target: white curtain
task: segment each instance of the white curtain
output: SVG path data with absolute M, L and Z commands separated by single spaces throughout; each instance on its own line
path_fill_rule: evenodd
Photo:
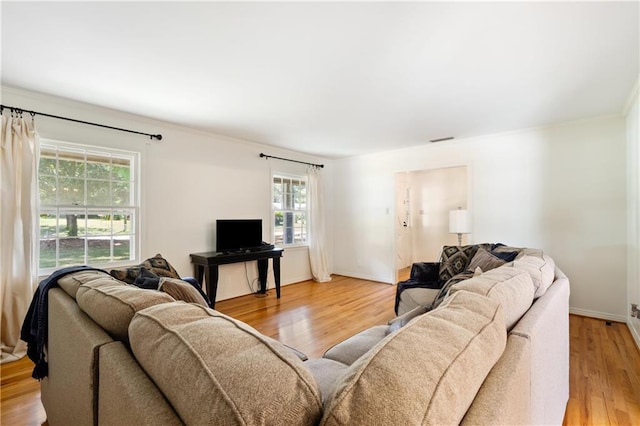
M 19 339 L 21 327 L 37 285 L 38 273 L 38 192 L 37 173 L 39 157 L 39 140 L 32 117 L 25 119 L 12 112 L 10 117 L 2 115 L 2 126 L 0 160 L 0 296 L 1 318 L 1 363 L 17 360 L 26 354 L 26 344 Z
M 310 167 L 308 175 L 308 185 L 309 219 L 310 225 L 309 248 L 310 263 L 312 275 L 315 281 L 320 282 L 326 282 L 331 281 L 331 277 L 329 273 L 326 259 L 325 242 L 325 223 L 323 211 L 323 197 L 320 170 L 315 167 Z

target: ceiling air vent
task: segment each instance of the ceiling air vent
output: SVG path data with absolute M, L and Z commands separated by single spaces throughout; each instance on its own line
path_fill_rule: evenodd
M 440 142 L 449 140 L 453 140 L 455 138 L 452 136 L 448 137 L 446 137 L 435 139 L 428 140 L 432 143 Z

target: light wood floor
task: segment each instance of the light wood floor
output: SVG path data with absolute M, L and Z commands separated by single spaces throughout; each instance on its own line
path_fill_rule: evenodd
M 311 357 L 319 357 L 332 345 L 370 326 L 385 323 L 394 316 L 393 309 L 395 286 L 339 276 L 335 276 L 331 283 L 306 282 L 282 287 L 282 298 L 277 300 L 273 289 L 265 298 L 249 295 L 216 303 L 218 310 L 248 323 L 263 333 L 300 350 Z M 640 355 L 625 324 L 613 322 L 610 326 L 601 320 L 571 315 L 570 320 L 570 397 L 564 425 L 596 425 L 619 424 L 640 425 Z M 26 358 L 1 366 L 0 425 L 40 425 L 47 419 L 40 402 L 39 383 L 31 377 L 32 364 Z

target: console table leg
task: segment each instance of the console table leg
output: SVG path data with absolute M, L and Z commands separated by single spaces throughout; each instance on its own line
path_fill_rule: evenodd
M 204 266 L 198 264 L 194 264 L 193 267 L 194 273 L 194 277 L 202 287 L 203 284 L 205 282 L 203 281 L 204 271 Z
M 217 291 L 218 277 L 218 265 L 209 265 L 205 270 L 205 280 L 207 292 L 207 296 L 208 296 L 211 302 L 213 308 L 215 308 L 215 304 Z
M 278 300 L 280 297 L 281 292 L 280 289 L 280 259 L 279 257 L 275 257 L 274 259 L 273 257 L 273 266 L 275 285 L 276 289 L 276 293 Z
M 260 288 L 259 292 L 263 294 L 266 294 L 267 285 L 268 259 L 262 259 L 258 260 L 257 259 Z

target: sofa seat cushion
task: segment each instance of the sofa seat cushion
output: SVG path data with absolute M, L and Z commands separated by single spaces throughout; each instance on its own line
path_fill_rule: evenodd
M 540 250 L 524 249 L 520 255 L 511 263 L 513 267 L 527 272 L 531 277 L 536 290 L 534 296 L 536 299 L 544 294 L 555 279 L 555 263 L 552 258 L 545 254 Z
M 389 326 L 385 334 L 389 334 L 400 329 L 402 327 L 408 323 L 413 319 L 427 312 L 430 309 L 426 306 L 419 306 L 398 316 L 389 321 L 388 324 Z
M 322 358 L 330 359 L 339 362 L 343 364 L 350 365 L 359 358 L 381 341 L 387 334 L 389 326 L 385 325 L 380 325 L 369 328 L 339 343 L 326 351 Z
M 533 298 L 535 289 L 532 281 L 528 273 L 524 271 L 510 267 L 502 267 L 488 271 L 480 275 L 453 285 L 450 290 L 450 295 L 457 291 L 464 290 L 480 294 L 498 302 L 502 306 L 507 330 L 510 330 L 528 310 L 533 302 Z
M 305 362 L 305 366 L 309 369 L 316 380 L 319 386 L 322 396 L 324 402 L 333 393 L 335 385 L 346 372 L 349 366 L 340 362 L 331 359 L 323 358 L 318 358 L 314 359 L 310 359 Z
M 142 289 L 122 283 L 109 285 L 107 281 L 96 280 L 79 286 L 77 294 L 77 304 L 81 309 L 116 340 L 128 343 L 128 327 L 136 312 L 153 305 L 176 301 L 169 295 L 162 292 Z
M 255 425 L 260 424 L 316 424 L 320 418 L 322 407 L 320 389 L 311 373 L 294 353 L 280 343 L 260 333 L 248 325 L 211 309 L 194 304 L 175 302 L 151 307 L 137 313 L 130 325 L 129 332 L 132 351 L 142 367 L 162 392 L 185 424 Z
M 372 424 L 459 424 L 485 378 L 504 350 L 506 341 L 506 334 L 502 309 L 498 303 L 483 296 L 465 291 L 459 291 L 442 303 L 440 307 L 416 318 L 396 332 L 389 335 L 357 361 L 353 363 L 335 386 L 335 391 L 327 400 L 321 425 Z

